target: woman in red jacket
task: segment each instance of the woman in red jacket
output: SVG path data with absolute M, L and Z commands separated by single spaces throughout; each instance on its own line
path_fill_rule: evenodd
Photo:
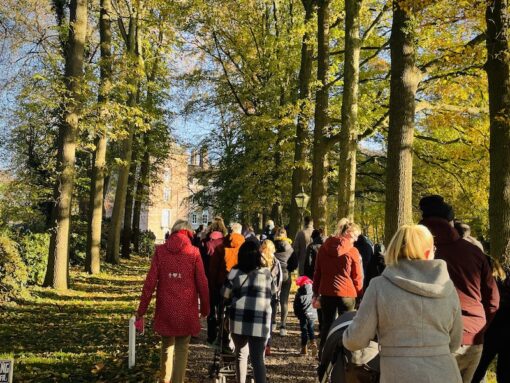
M 200 297 L 200 314 L 204 319 L 209 313 L 209 298 L 207 281 L 201 257 L 198 249 L 192 245 L 193 230 L 187 221 L 179 220 L 173 226 L 171 234 L 164 244 L 157 246 L 147 277 L 144 284 L 141 298 L 137 313 L 137 319 L 142 318 L 146 312 L 156 286 L 156 308 L 154 320 L 154 330 L 162 336 L 161 363 L 160 382 L 184 383 L 190 337 L 199 335 L 200 328 L 198 300 Z
M 339 220 L 337 232 L 326 240 L 319 250 L 316 261 L 313 282 L 313 292 L 316 300 L 320 294 L 321 322 L 321 337 L 319 353 L 321 355 L 330 327 L 337 315 L 341 315 L 345 312 L 354 310 L 357 297 L 361 295 L 363 285 L 361 260 L 360 255 L 354 244 L 361 232 L 359 226 L 345 218 Z

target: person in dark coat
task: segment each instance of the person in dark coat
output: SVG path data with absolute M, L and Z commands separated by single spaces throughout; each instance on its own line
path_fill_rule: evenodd
M 486 256 L 479 248 L 461 237 L 453 226 L 454 216 L 453 208 L 439 195 L 433 195 L 422 198 L 419 204 L 423 218 L 420 223 L 428 228 L 434 236 L 434 242 L 437 249 L 436 258 L 446 261 L 449 275 L 457 290 L 462 310 L 463 328 L 463 338 L 461 347 L 454 354 L 464 383 L 471 383 L 474 374 L 481 357 L 485 331 L 493 319 L 499 306 L 499 294 L 496 283 L 492 275 L 492 271 Z
M 374 253 L 373 247 L 373 243 L 364 234 L 360 234 L 357 240 L 354 245 L 358 250 L 362 258 L 362 264 L 364 281 L 366 280 L 366 276 L 368 271 L 368 266 L 372 257 Z M 366 284 L 363 285 L 366 286 Z
M 385 263 L 384 256 L 385 248 L 382 243 L 378 243 L 374 245 L 374 253 L 370 261 L 367 269 L 367 273 L 365 276 L 365 288 L 367 287 L 372 279 L 381 275 L 385 268 Z
M 307 355 L 308 349 L 308 345 L 309 343 L 312 354 L 315 357 L 317 353 L 317 346 L 315 341 L 314 324 L 318 317 L 316 309 L 312 307 L 313 291 L 312 287 L 313 281 L 306 276 L 297 277 L 296 284 L 299 288 L 296 294 L 293 306 L 294 308 L 294 312 L 300 323 L 301 337 L 301 355 Z
M 484 378 L 488 368 L 497 355 L 496 376 L 498 382 L 510 382 L 510 318 L 510 266 L 502 267 L 498 262 L 493 260 L 493 268 L 495 271 L 497 283 L 500 295 L 500 307 L 496 314 L 485 335 L 484 344 L 481 359 L 473 378 L 472 383 L 479 383 L 484 382 Z
M 281 312 L 280 333 L 281 336 L 287 336 L 286 326 L 288 311 L 288 303 L 291 285 L 292 281 L 288 267 L 288 262 L 294 251 L 291 245 L 292 241 L 287 236 L 287 231 L 283 228 L 279 228 L 276 234 L 274 243 L 276 251 L 275 256 L 280 263 L 282 270 L 282 285 L 280 295 L 280 308 Z
M 324 243 L 325 239 L 324 235 L 324 231 L 322 228 L 314 229 L 311 235 L 312 243 L 307 246 L 305 259 L 304 266 L 304 274 L 311 279 L 313 279 L 315 268 L 315 263 L 316 257 L 320 247 Z

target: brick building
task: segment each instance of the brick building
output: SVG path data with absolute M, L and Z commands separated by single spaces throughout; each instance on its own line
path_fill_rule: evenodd
M 193 204 L 191 196 L 200 189 L 197 180 L 194 176 L 196 172 L 209 167 L 206 150 L 188 152 L 182 147 L 174 145 L 169 157 L 161 169 L 160 182 L 152 185 L 149 197 L 149 202 L 143 208 L 140 219 L 140 230 L 151 230 L 155 234 L 157 243 L 163 242 L 165 234 L 171 229 L 176 220 L 181 219 L 189 220 L 195 230 L 201 224 L 207 225 L 212 217 L 212 212 L 208 209 L 204 210 Z

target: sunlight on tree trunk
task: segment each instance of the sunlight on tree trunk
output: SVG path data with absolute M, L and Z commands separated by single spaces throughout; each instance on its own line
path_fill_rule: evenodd
M 66 44 L 65 59 L 65 80 L 67 93 L 64 101 L 65 107 L 59 130 L 57 162 L 58 175 L 55 187 L 55 204 L 52 214 L 54 227 L 52 231 L 49 250 L 48 264 L 44 284 L 59 290 L 64 290 L 68 288 L 69 245 L 71 209 L 75 170 L 76 138 L 79 122 L 80 95 L 83 87 L 83 64 L 85 43 L 87 32 L 87 0 L 72 0 L 70 6 L 70 20 L 69 37 Z
M 412 15 L 412 10 L 404 10 L 400 8 L 399 2 L 395 0 L 393 6 L 393 22 L 390 40 L 391 58 L 390 103 L 386 179 L 385 232 L 385 243 L 389 242 L 400 225 L 412 223 L 412 151 L 414 128 L 415 104 L 415 97 L 421 74 L 415 63 L 416 59 L 416 41 L 414 19 Z

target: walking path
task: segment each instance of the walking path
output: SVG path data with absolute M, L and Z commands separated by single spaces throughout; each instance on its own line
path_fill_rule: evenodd
M 135 257 L 131 260 L 123 260 L 120 266 L 104 266 L 101 275 L 90 276 L 76 269 L 71 271 L 71 290 L 61 293 L 38 287 L 31 289 L 32 297 L 28 302 L 18 305 L 10 303 L 0 305 L 0 357 L 15 357 L 15 382 L 155 382 L 159 365 L 159 338 L 147 324 L 146 334 L 138 337 L 137 352 L 137 365 L 130 371 L 127 367 L 127 321 L 136 308 L 142 285 L 151 260 Z M 288 335 L 284 338 L 275 334 L 272 345 L 272 355 L 266 359 L 270 383 L 297 382 L 315 382 L 315 362 L 312 357 L 299 355 L 300 340 L 298 322 L 291 311 L 289 315 Z M 213 351 L 205 343 L 205 331 L 191 341 L 187 378 L 190 383 L 207 383 L 208 368 L 212 361 Z M 147 316 L 148 321 L 153 316 L 151 311 Z

